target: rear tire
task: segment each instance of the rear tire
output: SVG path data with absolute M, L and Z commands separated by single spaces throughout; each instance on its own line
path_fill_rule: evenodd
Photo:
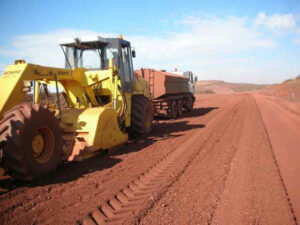
M 183 112 L 183 107 L 182 100 L 178 100 L 177 104 L 178 112 L 178 116 L 182 116 Z
M 185 108 L 187 112 L 192 112 L 193 110 L 194 101 L 192 97 L 189 95 L 186 100 L 185 107 Z
M 131 136 L 136 137 L 137 137 L 149 134 L 152 130 L 153 126 L 153 106 L 150 100 L 146 97 L 142 95 L 134 95 L 135 96 L 132 96 L 131 121 L 131 125 L 130 130 L 129 132 Z
M 174 100 L 173 100 L 169 102 L 169 117 L 175 119 L 177 117 L 178 113 L 178 105 L 176 101 Z
M 3 158 L 4 164 L 8 172 L 17 179 L 25 181 L 30 181 L 34 179 L 45 175 L 56 170 L 57 165 L 60 164 L 63 144 L 62 133 L 58 120 L 53 113 L 38 104 L 33 105 L 29 103 L 24 103 L 13 108 L 5 114 L 3 120 L 0 121 L 0 142 L 4 143 L 3 146 Z

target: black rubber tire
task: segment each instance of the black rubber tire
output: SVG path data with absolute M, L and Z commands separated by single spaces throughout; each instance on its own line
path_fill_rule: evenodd
M 0 122 L 0 142 L 4 143 L 3 146 L 3 161 L 8 173 L 17 179 L 24 181 L 30 181 L 55 171 L 57 166 L 61 161 L 63 142 L 62 135 L 62 131 L 59 125 L 59 121 L 52 112 L 38 104 L 33 105 L 29 103 L 24 103 L 13 108 L 5 114 L 3 119 Z M 48 134 L 41 133 L 42 137 L 49 135 L 50 139 L 45 138 L 44 147 L 40 156 L 40 157 L 44 157 L 42 162 L 34 156 L 33 143 L 33 139 L 39 129 L 47 130 Z
M 187 112 L 192 112 L 193 110 L 194 101 L 192 97 L 189 95 L 186 100 L 185 104 L 185 108 Z
M 173 119 L 177 118 L 178 114 L 178 107 L 177 102 L 176 100 L 172 100 L 168 102 L 168 111 L 167 115 L 168 117 Z
M 148 98 L 143 95 L 134 95 L 133 97 L 132 95 L 131 108 L 131 126 L 129 132 L 132 137 L 136 137 L 143 136 L 148 134 L 152 132 L 153 126 L 153 106 L 151 102 Z
M 178 100 L 177 103 L 177 112 L 178 116 L 182 116 L 183 112 L 183 107 L 182 100 Z

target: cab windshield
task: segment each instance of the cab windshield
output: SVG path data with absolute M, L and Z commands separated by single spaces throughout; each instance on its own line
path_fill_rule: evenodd
M 98 49 L 81 48 L 75 47 L 65 47 L 64 51 L 66 55 L 66 63 L 65 67 L 71 69 L 79 67 L 81 68 L 85 68 L 89 70 L 98 69 L 108 69 L 109 67 L 109 60 L 112 59 L 115 66 L 118 66 L 118 49 L 114 47 L 108 45 Z
M 130 43 L 124 40 L 116 39 L 110 39 L 102 41 L 81 42 L 76 38 L 74 43 L 61 44 L 62 49 L 65 55 L 65 68 L 69 69 L 80 68 L 85 68 L 88 70 L 105 70 L 109 69 L 109 63 L 111 59 L 113 65 L 118 71 L 121 82 L 122 87 L 124 91 L 131 92 L 133 85 L 133 74 L 132 53 Z

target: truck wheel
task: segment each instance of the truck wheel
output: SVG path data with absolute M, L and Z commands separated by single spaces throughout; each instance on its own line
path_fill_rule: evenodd
M 53 113 L 38 104 L 33 105 L 29 103 L 24 103 L 13 108 L 4 115 L 4 119 L 0 121 L 0 142 L 4 140 L 3 153 L 3 159 L 6 169 L 17 179 L 25 181 L 30 181 L 56 170 L 57 165 L 60 163 L 63 145 L 62 132 L 58 120 Z
M 192 112 L 193 110 L 193 105 L 194 103 L 192 97 L 189 95 L 186 101 L 185 106 L 185 107 L 188 112 Z
M 173 99 L 170 103 L 169 110 L 170 110 L 169 112 L 169 116 L 174 119 L 177 117 L 178 111 L 178 106 L 176 101 L 174 100 Z
M 182 116 L 183 112 L 183 105 L 181 100 L 178 100 L 177 105 L 178 110 L 177 113 L 178 111 L 178 116 Z
M 131 123 L 130 134 L 134 137 L 142 136 L 145 135 L 149 134 L 152 130 L 153 126 L 153 106 L 150 100 L 146 97 L 142 95 L 136 95 L 132 96 L 132 102 L 131 119 Z

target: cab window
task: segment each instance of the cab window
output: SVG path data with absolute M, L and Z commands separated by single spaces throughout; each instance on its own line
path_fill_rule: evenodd
M 125 87 L 128 91 L 131 90 L 132 86 L 133 78 L 133 67 L 131 57 L 131 51 L 129 46 L 122 46 L 121 51 L 121 59 L 123 66 L 123 70 L 124 82 L 126 87 Z
M 100 55 L 98 50 L 85 50 L 83 51 L 78 51 L 80 52 L 79 59 L 79 67 L 81 67 L 89 69 L 97 69 L 102 68 Z

